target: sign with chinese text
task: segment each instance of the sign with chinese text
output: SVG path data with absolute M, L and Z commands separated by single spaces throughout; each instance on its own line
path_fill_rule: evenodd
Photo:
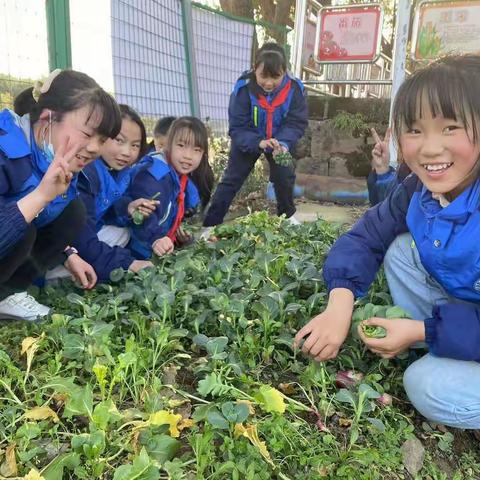
M 480 53 L 480 1 L 467 1 L 443 2 L 423 2 L 419 4 L 416 14 L 414 30 L 414 40 L 412 44 L 412 55 L 415 60 L 426 60 L 435 59 L 450 53 Z
M 340 62 L 344 63 L 359 62 L 374 62 L 379 54 L 381 36 L 382 10 L 379 4 L 362 5 L 345 7 L 329 7 L 321 9 L 317 26 L 317 33 L 315 55 L 318 62 L 327 63 Z

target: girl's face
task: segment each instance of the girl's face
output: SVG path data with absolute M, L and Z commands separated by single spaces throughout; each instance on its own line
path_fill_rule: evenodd
M 280 73 L 276 76 L 272 76 L 264 72 L 264 65 L 262 61 L 255 70 L 255 76 L 257 84 L 267 93 L 269 93 L 276 89 L 281 83 L 285 75 L 285 72 Z
M 163 152 L 167 142 L 167 135 L 159 135 L 154 137 L 154 141 L 155 151 L 158 152 Z
M 100 113 L 94 110 L 92 115 L 91 106 L 87 105 L 79 109 L 64 113 L 60 121 L 55 121 L 55 113 L 45 109 L 41 114 L 37 123 L 38 133 L 36 139 L 41 145 L 44 139 L 47 143 L 52 143 L 55 152 L 68 141 L 68 149 L 73 145 L 78 145 L 80 149 L 78 153 L 70 163 L 72 173 L 78 172 L 95 159 L 99 155 L 100 149 L 107 139 L 95 131 L 101 120 Z
M 119 171 L 131 165 L 138 160 L 142 140 L 141 131 L 139 125 L 127 117 L 122 119 L 121 131 L 115 139 L 108 139 L 103 146 L 100 152 L 105 163 L 114 170 Z
M 171 163 L 175 170 L 180 174 L 187 175 L 197 169 L 203 157 L 204 151 L 201 147 L 195 146 L 191 139 L 187 138 L 183 138 L 183 135 L 180 135 L 173 139 L 173 140 L 169 157 Z
M 452 199 L 459 195 L 464 189 L 476 179 L 479 171 L 479 161 L 480 151 L 479 146 L 472 143 L 472 132 L 467 130 L 461 122 L 439 116 L 433 117 L 429 108 L 423 108 L 424 117 L 414 122 L 410 130 L 404 132 L 399 139 L 402 153 L 406 163 L 410 168 L 420 179 L 427 189 L 434 193 L 449 194 Z

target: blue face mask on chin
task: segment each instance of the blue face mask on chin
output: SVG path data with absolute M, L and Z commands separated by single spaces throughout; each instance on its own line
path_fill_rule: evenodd
M 53 160 L 55 155 L 54 149 L 52 144 L 51 143 L 47 143 L 45 139 L 42 146 L 42 150 L 48 162 L 48 163 L 52 163 Z
M 48 143 L 44 137 L 44 139 L 41 147 L 44 154 L 48 162 L 48 163 L 52 163 L 53 160 L 55 155 L 53 144 L 51 142 L 51 131 L 52 125 L 51 110 L 49 113 L 49 139 Z

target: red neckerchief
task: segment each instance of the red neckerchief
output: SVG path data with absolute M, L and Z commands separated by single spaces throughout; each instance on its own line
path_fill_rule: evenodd
M 266 111 L 267 115 L 266 134 L 266 138 L 269 139 L 272 137 L 273 127 L 273 115 L 277 107 L 281 105 L 286 101 L 288 94 L 290 90 L 292 81 L 290 79 L 273 100 L 271 104 L 268 102 L 266 96 L 262 95 L 258 95 L 258 102 L 261 107 Z
M 188 175 L 182 175 L 180 179 L 180 189 L 179 193 L 177 197 L 177 201 L 178 207 L 176 216 L 171 228 L 166 235 L 175 243 L 178 228 L 179 228 L 184 216 L 185 208 L 185 191 L 188 180 Z

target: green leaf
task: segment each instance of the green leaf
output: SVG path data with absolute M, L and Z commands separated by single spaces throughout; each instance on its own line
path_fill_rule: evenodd
M 230 422 L 235 423 L 242 423 L 248 418 L 249 414 L 249 409 L 247 404 L 242 403 L 228 402 L 224 402 L 221 407 L 222 413 L 226 419 Z
M 168 435 L 163 435 L 155 434 L 149 429 L 145 429 L 140 433 L 138 441 L 141 446 L 144 446 L 149 456 L 161 464 L 174 458 L 180 447 L 180 442 Z
M 221 396 L 227 394 L 231 389 L 231 387 L 222 383 L 220 376 L 214 373 L 209 374 L 203 379 L 199 381 L 198 385 L 197 390 L 201 395 L 205 397 L 209 395 L 216 396 Z
M 111 271 L 110 274 L 110 280 L 114 283 L 120 282 L 124 277 L 125 273 L 125 272 L 122 268 L 118 268 L 116 269 Z
M 354 406 L 355 406 L 356 402 L 355 398 L 352 393 L 352 392 L 347 389 L 343 388 L 336 393 L 335 398 L 338 402 L 345 403 L 349 403 Z
M 78 305 L 83 306 L 85 305 L 85 298 L 75 293 L 69 293 L 66 297 L 66 298 L 69 303 Z
M 46 480 L 62 480 L 64 476 L 64 469 L 71 471 L 80 465 L 80 456 L 76 453 L 72 452 L 70 453 L 66 453 L 59 456 L 51 463 L 49 465 L 42 473 L 42 477 Z
M 133 460 L 133 464 L 120 466 L 115 472 L 113 480 L 156 480 L 160 479 L 160 473 L 157 467 L 155 467 L 152 463 L 144 446 L 142 448 L 140 454 Z
M 193 343 L 201 347 L 205 347 L 205 346 L 209 339 L 210 338 L 203 334 L 196 334 L 192 339 Z
M 219 429 L 223 429 L 227 430 L 229 427 L 229 423 L 225 418 L 220 412 L 218 409 L 214 408 L 209 411 L 208 412 L 206 417 L 208 422 L 215 428 Z
M 78 390 L 72 394 L 66 404 L 64 412 L 62 416 L 66 418 L 70 418 L 73 416 L 87 416 L 92 419 L 93 401 L 93 394 L 90 386 L 86 384 L 86 386 Z
M 378 398 L 382 395 L 381 394 L 373 389 L 370 385 L 363 383 L 359 385 L 358 390 L 359 394 L 364 394 L 365 397 L 369 399 L 374 399 Z
M 228 343 L 228 338 L 224 336 L 219 337 L 211 338 L 210 338 L 205 345 L 205 347 L 208 353 L 213 356 L 217 355 L 224 352 L 224 350 Z
M 383 422 L 380 419 L 368 417 L 365 419 L 370 423 L 378 430 L 383 433 L 386 431 L 386 428 Z
M 85 349 L 85 345 L 83 336 L 76 334 L 68 334 L 63 337 L 63 356 L 68 359 L 80 359 L 83 357 L 83 353 Z
M 100 403 L 96 405 L 93 414 L 92 419 L 95 425 L 99 428 L 105 430 L 110 423 L 115 423 L 119 421 L 124 417 L 120 414 L 112 400 L 111 399 Z
M 53 377 L 40 387 L 42 389 L 53 389 L 57 393 L 70 393 L 74 391 L 80 387 L 74 383 L 74 377 L 62 378 L 64 377 Z
M 386 318 L 411 318 L 411 315 L 401 308 L 402 307 L 395 306 L 387 309 L 386 314 Z

